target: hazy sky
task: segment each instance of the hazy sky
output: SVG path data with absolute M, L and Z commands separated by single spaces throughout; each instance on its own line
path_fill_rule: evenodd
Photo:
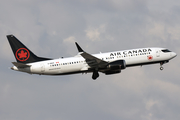
M 86 0 L 0 0 L 0 57 L 1 61 L 0 68 L 0 120 L 180 120 L 180 76 L 179 72 L 180 62 L 180 1 L 178 0 Z M 84 50 L 90 53 L 94 53 L 114 51 L 142 47 L 165 47 L 177 53 L 178 56 L 165 65 L 163 71 L 159 71 L 160 64 L 140 67 L 134 67 L 123 70 L 121 74 L 107 76 L 103 74 L 94 82 L 91 78 L 92 74 L 81 75 L 83 74 L 64 76 L 49 76 L 31 75 L 24 73 L 13 71 L 10 68 L 15 59 L 6 37 L 9 34 L 14 34 L 20 40 L 38 56 L 54 58 L 75 56 L 78 52 L 74 42 L 77 41 Z

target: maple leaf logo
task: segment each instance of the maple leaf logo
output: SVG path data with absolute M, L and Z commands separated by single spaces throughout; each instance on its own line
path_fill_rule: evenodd
M 150 54 L 148 57 L 148 60 L 152 60 L 153 58 L 152 54 L 151 56 Z
M 19 54 L 18 52 L 19 59 L 20 58 L 26 58 L 27 56 L 27 52 L 24 52 L 22 49 Z
M 29 57 L 30 56 L 29 51 L 25 48 L 21 48 L 16 51 L 16 56 L 17 60 L 22 61 L 26 61 Z

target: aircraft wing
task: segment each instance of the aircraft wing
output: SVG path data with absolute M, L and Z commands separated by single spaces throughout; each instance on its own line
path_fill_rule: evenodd
M 100 68 L 104 67 L 109 63 L 107 62 L 102 60 L 88 53 L 83 51 L 81 47 L 76 43 L 76 45 L 80 54 L 86 61 L 88 65 L 92 68 Z

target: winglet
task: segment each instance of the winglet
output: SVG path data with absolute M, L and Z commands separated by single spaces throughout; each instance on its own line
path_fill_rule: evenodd
M 77 42 L 75 42 L 76 45 L 79 52 L 84 52 L 82 48 L 79 46 Z

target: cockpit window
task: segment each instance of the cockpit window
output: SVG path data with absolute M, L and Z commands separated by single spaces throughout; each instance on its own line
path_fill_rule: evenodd
M 172 52 L 170 50 L 166 49 L 165 49 L 161 51 L 166 53 L 167 52 Z

